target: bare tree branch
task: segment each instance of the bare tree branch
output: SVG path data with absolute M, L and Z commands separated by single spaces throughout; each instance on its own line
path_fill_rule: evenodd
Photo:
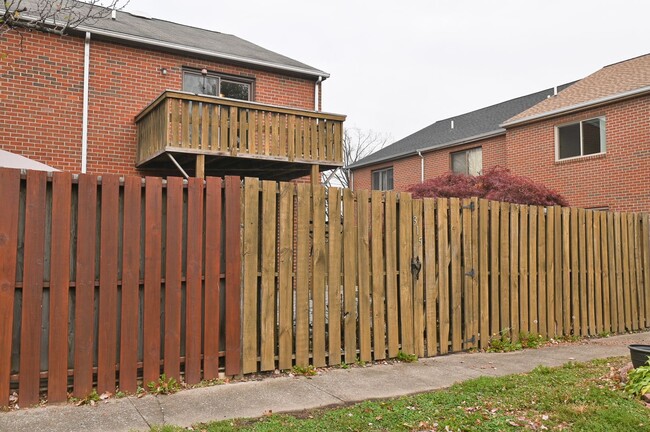
M 21 29 L 32 29 L 60 35 L 83 24 L 93 24 L 98 20 L 109 16 L 113 10 L 120 10 L 128 4 L 128 0 L 88 0 L 84 1 L 70 0 L 4 0 L 0 14 L 0 36 L 11 31 L 20 32 Z
M 379 150 L 388 144 L 390 137 L 372 130 L 362 130 L 358 128 L 346 128 L 344 132 L 343 141 L 343 157 L 344 167 L 322 173 L 322 183 L 328 186 L 338 186 L 346 188 L 351 186 L 351 180 L 350 171 L 344 168 Z

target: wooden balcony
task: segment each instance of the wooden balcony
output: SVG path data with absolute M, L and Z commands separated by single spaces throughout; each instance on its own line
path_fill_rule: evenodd
M 136 165 L 139 169 L 178 175 L 179 169 L 190 175 L 230 175 L 253 176 L 267 179 L 286 180 L 310 174 L 314 165 L 321 171 L 343 166 L 342 129 L 345 116 L 268 105 L 252 102 L 198 95 L 167 90 L 135 117 L 138 139 Z

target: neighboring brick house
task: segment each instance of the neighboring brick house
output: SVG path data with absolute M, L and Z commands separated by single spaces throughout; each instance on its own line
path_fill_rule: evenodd
M 355 189 L 387 186 L 381 181 L 392 166 L 393 189 L 404 190 L 411 184 L 451 171 L 465 172 L 471 174 L 496 165 L 505 166 L 513 172 L 540 182 L 564 195 L 572 206 L 631 211 L 650 211 L 650 91 L 650 54 L 607 66 L 578 82 L 558 87 L 557 95 L 548 90 L 438 122 L 350 166 L 352 170 Z M 514 108 L 513 101 L 533 102 L 516 112 L 504 115 L 504 110 Z M 465 136 L 452 137 L 453 129 L 460 129 Z M 475 132 L 470 130 L 482 123 L 483 127 Z
M 337 153 L 344 116 L 320 113 L 321 82 L 330 76 L 325 72 L 233 36 L 124 12 L 116 11 L 113 15 L 78 27 L 64 37 L 37 31 L 7 32 L 0 39 L 3 57 L 0 61 L 0 122 L 2 129 L 0 148 L 67 171 L 95 173 L 178 175 L 183 171 L 192 175 L 238 174 L 281 179 L 294 178 L 341 165 Z M 28 17 L 36 1 L 23 1 L 29 8 L 22 15 Z
M 453 170 L 469 174 L 475 174 L 489 167 L 506 165 L 506 130 L 500 126 L 504 121 L 554 95 L 555 91 L 565 89 L 570 84 L 565 84 L 557 89 L 551 88 L 457 116 L 438 121 L 348 166 L 353 172 L 353 189 L 388 189 L 405 190 L 408 186 Z

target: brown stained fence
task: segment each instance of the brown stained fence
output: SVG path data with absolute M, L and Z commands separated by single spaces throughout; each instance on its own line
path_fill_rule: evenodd
M 323 366 L 396 357 L 399 351 L 426 357 L 488 346 L 491 337 L 504 333 L 516 340 L 524 334 L 539 334 L 550 338 L 566 335 L 597 335 L 650 328 L 650 219 L 648 214 L 593 211 L 574 208 L 524 206 L 474 199 L 413 199 L 406 193 L 343 190 L 299 184 L 269 182 L 246 178 L 243 194 L 243 287 L 242 344 L 244 373 L 303 365 Z
M 154 381 L 162 374 L 192 383 L 217 377 L 221 369 L 228 375 L 241 374 L 240 303 L 241 268 L 240 241 L 241 183 L 239 178 L 198 180 L 147 178 L 81 175 L 74 177 L 67 173 L 56 173 L 49 177 L 45 172 L 31 171 L 21 177 L 20 171 L 0 169 L 0 199 L 4 207 L 0 221 L 0 405 L 7 405 L 10 393 L 18 389 L 20 405 L 26 407 L 39 402 L 39 389 L 47 388 L 47 400 L 54 402 L 66 401 L 68 389 L 77 397 L 86 397 L 95 386 L 98 392 L 121 390 L 135 393 L 138 384 Z

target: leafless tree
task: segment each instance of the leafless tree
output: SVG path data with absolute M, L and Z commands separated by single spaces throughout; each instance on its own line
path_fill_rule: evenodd
M 322 173 L 323 184 L 327 186 L 350 187 L 351 183 L 350 171 L 345 168 L 358 161 L 372 153 L 386 146 L 390 140 L 390 136 L 370 130 L 363 130 L 359 128 L 346 128 L 344 132 L 343 141 L 343 157 L 344 167 Z
M 70 0 L 4 0 L 4 4 L 0 5 L 0 36 L 12 31 L 19 32 L 26 29 L 33 29 L 61 35 L 72 29 L 84 24 L 92 24 L 98 20 L 109 16 L 113 10 L 119 10 L 128 4 L 128 0 L 88 0 L 84 1 Z

